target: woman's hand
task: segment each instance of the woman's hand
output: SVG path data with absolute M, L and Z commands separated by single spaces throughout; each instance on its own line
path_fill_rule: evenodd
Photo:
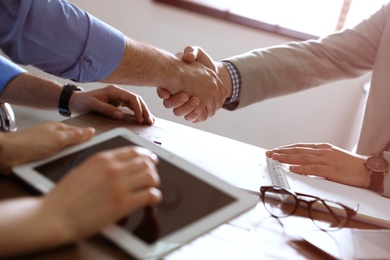
M 370 175 L 369 171 L 364 165 L 367 158 L 366 156 L 357 155 L 332 145 L 324 143 L 318 144 L 294 144 L 280 147 L 266 152 L 266 156 L 286 164 L 290 164 L 289 170 L 298 174 L 309 175 L 314 175 L 323 177 L 329 180 L 353 186 L 368 188 L 370 181 Z

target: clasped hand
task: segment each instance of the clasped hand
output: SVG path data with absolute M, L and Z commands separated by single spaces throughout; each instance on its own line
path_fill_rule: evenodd
M 191 69 L 183 72 L 182 79 L 183 91 L 179 93 L 175 93 L 171 94 L 167 89 L 160 87 L 157 88 L 157 94 L 163 101 L 164 106 L 169 109 L 172 108 L 173 112 L 176 116 L 183 116 L 187 121 L 198 122 L 204 121 L 209 117 L 213 116 L 218 109 L 222 108 L 225 100 L 231 96 L 231 88 L 230 77 L 226 69 L 222 63 L 215 62 L 212 58 L 199 47 L 190 46 L 185 48 L 184 52 L 179 52 L 176 56 L 186 62 Z

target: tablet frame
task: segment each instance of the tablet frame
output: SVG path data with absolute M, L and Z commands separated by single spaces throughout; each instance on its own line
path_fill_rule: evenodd
M 128 253 L 133 256 L 140 259 L 157 259 L 177 248 L 206 233 L 220 225 L 236 217 L 254 207 L 259 202 L 256 198 L 218 178 L 212 174 L 155 144 L 144 138 L 127 128 L 119 127 L 96 136 L 84 143 L 67 148 L 58 154 L 47 159 L 24 164 L 13 168 L 13 173 L 25 182 L 44 194 L 49 192 L 56 184 L 41 173 L 37 172 L 34 168 L 62 157 L 84 149 L 117 136 L 121 136 L 142 147 L 149 149 L 154 152 L 157 156 L 178 167 L 197 178 L 234 198 L 234 202 L 215 211 L 207 216 L 200 219 L 191 224 L 161 238 L 151 244 L 146 243 L 131 233 L 115 223 L 108 226 L 99 232 L 102 234 Z

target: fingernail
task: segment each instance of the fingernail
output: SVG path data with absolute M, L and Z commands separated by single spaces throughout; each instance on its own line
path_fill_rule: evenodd
M 191 105 L 194 107 L 195 107 L 199 105 L 199 102 L 197 101 L 191 101 Z
M 180 102 L 183 103 L 187 101 L 188 101 L 188 100 L 187 96 L 183 95 L 181 95 L 179 99 Z
M 114 116 L 116 118 L 120 118 L 118 119 L 122 118 L 122 112 L 118 111 L 115 111 Z

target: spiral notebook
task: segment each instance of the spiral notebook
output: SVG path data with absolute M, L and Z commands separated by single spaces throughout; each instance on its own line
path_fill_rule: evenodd
M 375 192 L 362 188 L 354 187 L 326 180 L 322 178 L 310 176 L 305 176 L 293 173 L 288 170 L 287 166 L 283 165 L 276 161 L 267 158 L 267 170 L 274 185 L 293 190 L 293 191 L 312 195 L 341 203 L 352 208 L 359 206 L 357 214 L 355 218 L 361 221 L 379 226 L 385 228 L 390 228 L 390 198 L 385 197 Z

